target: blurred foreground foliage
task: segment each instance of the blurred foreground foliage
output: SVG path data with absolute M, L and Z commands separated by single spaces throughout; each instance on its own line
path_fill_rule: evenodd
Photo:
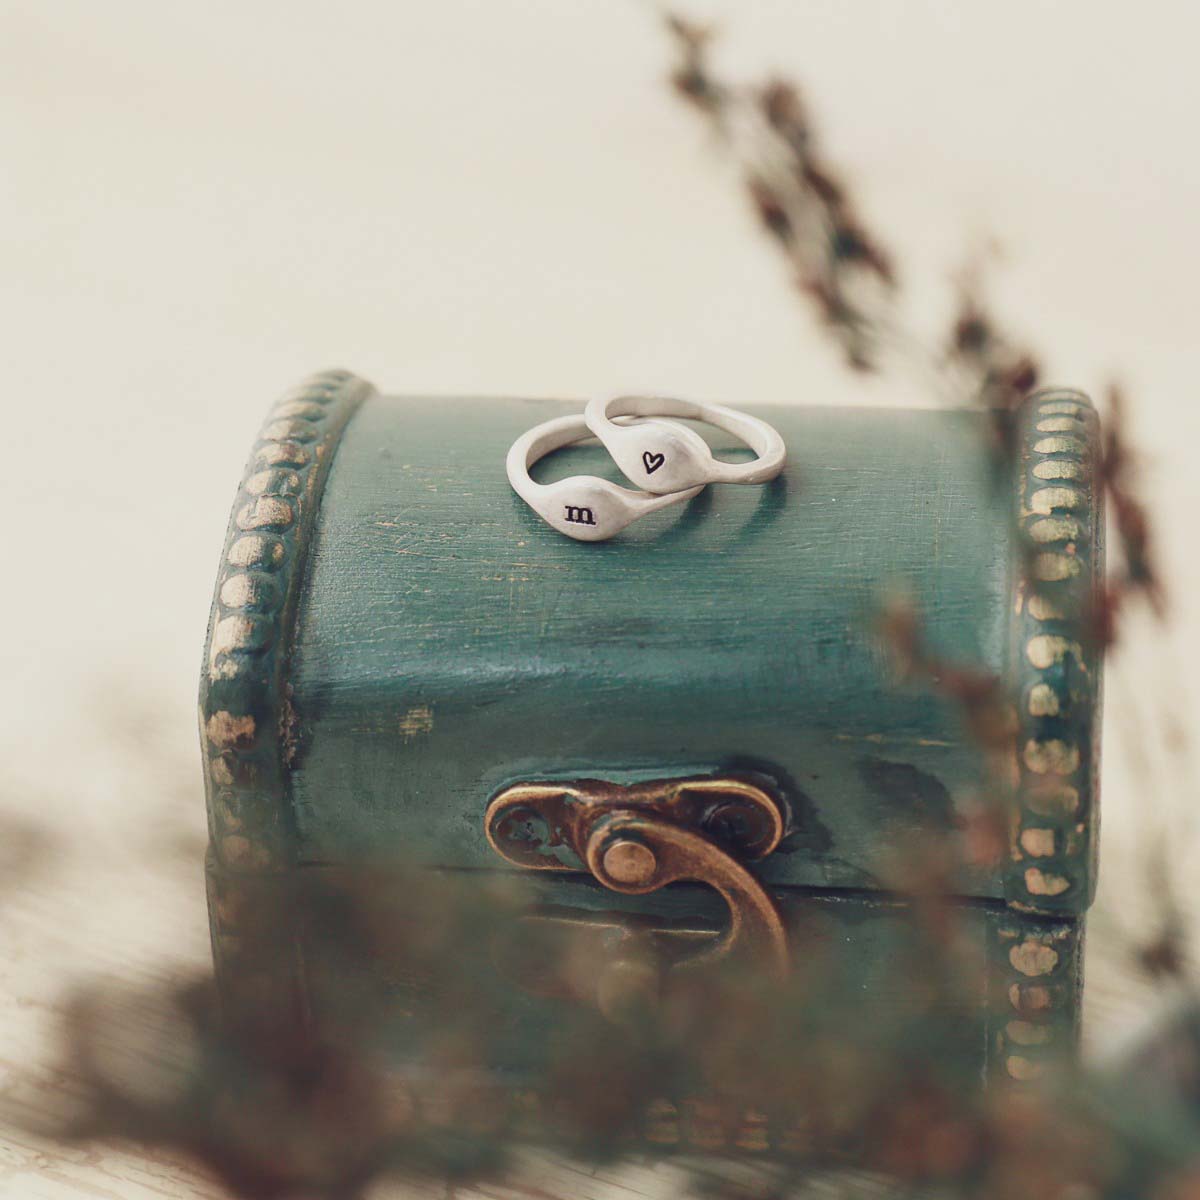
M 749 203 L 769 243 L 779 254 L 795 291 L 810 307 L 849 367 L 863 373 L 905 373 L 915 378 L 930 396 L 951 404 L 975 403 L 989 415 L 997 481 L 1010 479 L 1006 468 L 1015 452 L 1015 414 L 1028 395 L 1044 382 L 1046 369 L 1038 354 L 1008 330 L 988 304 L 984 287 L 988 250 L 971 252 L 953 285 L 957 300 L 949 327 L 941 338 L 931 341 L 913 328 L 904 311 L 898 256 L 868 223 L 846 177 L 831 161 L 799 85 L 778 75 L 744 85 L 719 76 L 711 64 L 715 30 L 668 11 L 663 18 L 676 54 L 671 87 L 706 123 L 738 167 Z M 1137 491 L 1136 460 L 1125 435 L 1126 396 L 1115 383 L 1107 394 L 1107 425 L 1100 481 L 1109 506 L 1122 564 L 1111 573 L 1091 619 L 1092 635 L 1105 648 L 1116 640 L 1118 621 L 1132 600 L 1143 599 L 1157 616 L 1165 614 L 1166 598 L 1148 515 Z
M 354 872 L 299 871 L 256 893 L 243 926 L 245 976 L 223 980 L 220 1000 L 212 979 L 185 980 L 152 993 L 92 988 L 73 998 L 64 1023 L 63 1070 L 76 1082 L 70 1107 L 37 1131 L 74 1142 L 125 1140 L 186 1153 L 219 1177 L 236 1196 L 358 1198 L 383 1179 L 474 1181 L 503 1180 L 521 1147 L 538 1146 L 596 1163 L 692 1154 L 754 1156 L 772 1164 L 757 1195 L 784 1196 L 829 1163 L 852 1163 L 925 1193 L 986 1198 L 1155 1196 L 1167 1200 L 1200 1194 L 1200 1031 L 1194 1009 L 1164 1051 L 1176 1084 L 1168 1089 L 1163 1061 L 1126 1064 L 1125 1072 L 1090 1072 L 1065 1062 L 1038 1084 L 981 1088 L 978 1069 L 951 1048 L 984 1034 L 977 941 L 963 928 L 963 907 L 939 893 L 926 865 L 897 860 L 921 890 L 906 895 L 912 914 L 882 987 L 906 1000 L 866 1019 L 861 986 L 838 939 L 801 938 L 793 977 L 775 984 L 742 962 L 705 972 L 676 971 L 656 999 L 636 992 L 615 1021 L 588 1005 L 561 1003 L 551 1023 L 521 1023 L 528 998 L 496 969 L 514 947 L 537 951 L 538 925 L 522 920 L 533 897 L 518 878 L 389 866 Z M 695 1167 L 695 1182 L 716 1195 L 745 1194 L 710 1168 Z M 305 965 L 303 996 L 292 987 L 300 947 Z M 561 955 L 560 937 L 541 948 Z

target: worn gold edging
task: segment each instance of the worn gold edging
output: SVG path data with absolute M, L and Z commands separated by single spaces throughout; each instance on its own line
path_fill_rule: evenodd
M 1077 391 L 1053 390 L 1031 396 L 1022 413 L 1019 506 L 1018 512 L 1020 559 L 1014 632 L 1018 717 L 1016 750 L 1018 790 L 1005 892 L 1007 903 L 1020 910 L 1052 915 L 1081 914 L 1094 896 L 1099 710 L 1101 658 L 1090 629 L 1103 570 L 1102 507 L 1095 483 L 1098 454 L 1098 419 L 1087 397 Z
M 294 835 L 285 801 L 287 767 L 294 730 L 285 681 L 300 586 L 314 519 L 334 452 L 347 422 L 373 388 L 344 369 L 318 373 L 283 395 L 271 409 L 255 444 L 231 516 L 210 619 L 200 690 L 200 720 L 210 832 L 210 860 L 217 868 L 241 872 L 281 870 L 294 860 Z
M 1102 502 L 1097 488 L 1099 421 L 1086 395 L 1056 389 L 1031 396 L 1020 414 L 1017 591 L 1013 631 L 1017 715 L 1014 776 L 1016 787 L 1005 895 L 1008 909 L 994 936 L 991 972 L 994 986 L 991 1060 L 1002 1076 L 1021 1083 L 1041 1078 L 1048 1062 L 1073 1052 L 1078 1039 L 1083 920 L 1095 890 L 1101 657 L 1091 631 L 1104 563 Z
M 1001 1077 L 1024 1084 L 1042 1078 L 1048 1067 L 1073 1055 L 1078 1045 L 1083 938 L 1083 919 L 1040 920 L 1016 914 L 1002 920 L 993 937 L 991 976 L 992 1041 L 989 1078 L 994 1078 L 997 1066 Z

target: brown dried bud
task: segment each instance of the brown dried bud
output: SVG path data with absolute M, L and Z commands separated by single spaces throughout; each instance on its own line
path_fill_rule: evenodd
M 870 270 L 886 283 L 895 283 L 891 262 L 858 224 L 844 221 L 836 227 L 832 236 L 832 250 L 836 260 L 863 266 Z
M 748 189 L 760 219 L 770 233 L 785 243 L 790 240 L 793 234 L 792 223 L 778 193 L 760 177 L 752 177 L 748 182 Z
M 980 311 L 969 301 L 963 307 L 953 327 L 952 340 L 952 351 L 971 356 L 983 355 L 993 338 L 989 323 Z
M 805 161 L 801 171 L 801 179 L 827 207 L 833 210 L 840 209 L 844 203 L 844 191 L 842 187 L 826 169 Z

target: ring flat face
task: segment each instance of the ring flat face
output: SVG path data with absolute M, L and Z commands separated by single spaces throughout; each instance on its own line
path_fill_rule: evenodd
M 666 397 L 623 396 L 589 402 L 584 415 L 590 430 L 600 439 L 626 477 L 648 491 L 660 494 L 714 482 L 760 484 L 775 478 L 783 468 L 786 451 L 781 435 L 764 420 L 725 407 Z M 735 464 L 717 461 L 706 441 L 693 430 L 663 417 L 683 417 L 709 423 L 744 440 L 758 455 L 754 462 Z M 614 418 L 648 418 L 618 423 Z
M 555 530 L 576 540 L 594 542 L 610 538 L 640 517 L 658 509 L 690 499 L 702 489 L 699 485 L 662 495 L 628 489 L 596 476 L 576 475 L 547 484 L 536 483 L 529 474 L 530 467 L 544 456 L 566 446 L 593 437 L 582 417 L 555 418 L 529 430 L 510 447 L 506 465 L 509 482 L 518 495 Z
M 612 424 L 604 439 L 606 448 L 627 478 L 649 491 L 660 494 L 703 485 L 713 479 L 715 459 L 709 446 L 696 432 L 675 422 L 647 419 L 623 426 Z
M 573 476 L 548 485 L 535 508 L 547 523 L 560 532 L 577 540 L 588 541 L 606 540 L 627 526 L 637 515 L 630 512 L 620 497 L 613 494 L 618 488 L 597 477 Z

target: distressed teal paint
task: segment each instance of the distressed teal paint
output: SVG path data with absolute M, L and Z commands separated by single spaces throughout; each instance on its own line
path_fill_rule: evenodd
M 1014 621 L 1009 675 L 1018 717 L 1016 734 L 1019 770 L 1017 832 L 1004 892 L 1010 902 L 1049 913 L 1080 913 L 1094 898 L 1098 864 L 1099 737 L 1102 672 L 1092 621 L 1101 601 L 1104 555 L 1103 497 L 1092 484 L 1098 473 L 1100 450 L 1098 418 L 1088 401 L 1078 392 L 1061 389 L 1041 393 L 1018 414 L 1016 471 L 1016 542 L 1023 565 Z M 1048 747 L 1064 762 L 1049 762 Z M 1048 838 L 1054 843 L 1049 854 L 1041 843 Z
M 519 778 L 689 773 L 749 762 L 776 776 L 790 794 L 797 826 L 785 849 L 762 865 L 765 879 L 796 884 L 871 887 L 879 854 L 902 836 L 951 823 L 956 799 L 979 784 L 979 761 L 953 708 L 923 689 L 899 688 L 872 622 L 889 587 L 912 592 L 941 654 L 1001 671 L 1008 651 L 1011 519 L 1005 495 L 990 488 L 980 417 L 961 413 L 787 409 L 769 412 L 790 445 L 786 474 L 767 488 L 714 486 L 680 515 L 658 514 L 608 544 L 579 545 L 550 530 L 510 492 L 503 470 L 503 452 L 521 430 L 570 406 L 523 402 L 371 399 L 353 420 L 332 468 L 314 536 L 292 674 L 298 730 L 294 793 L 302 859 L 332 861 L 404 847 L 439 865 L 495 867 L 479 818 L 484 801 L 501 785 Z M 606 470 L 599 447 L 565 454 L 547 464 L 557 475 Z M 967 894 L 1000 895 L 999 877 L 976 876 L 961 883 Z

